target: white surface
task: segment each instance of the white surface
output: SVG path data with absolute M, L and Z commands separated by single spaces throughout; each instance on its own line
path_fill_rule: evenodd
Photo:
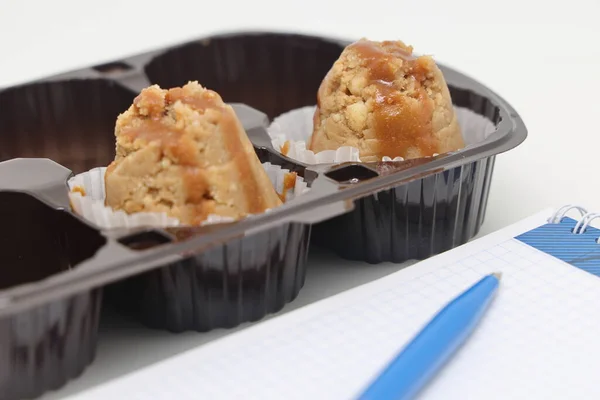
M 529 137 L 523 145 L 497 159 L 487 214 L 482 233 L 487 233 L 505 226 L 547 206 L 573 202 L 585 204 L 592 210 L 600 210 L 600 187 L 597 183 L 597 169 L 592 160 L 598 153 L 600 142 L 597 125 L 600 87 L 600 48 L 597 44 L 600 28 L 597 22 L 600 4 L 597 0 L 558 2 L 507 0 L 492 3 L 470 0 L 411 2 L 407 1 L 371 0 L 363 2 L 308 0 L 293 2 L 277 2 L 270 0 L 211 2 L 172 0 L 166 2 L 105 0 L 100 2 L 56 0 L 49 1 L 1 0 L 0 5 L 0 86 L 5 86 L 175 43 L 208 33 L 248 28 L 297 31 L 353 38 L 364 36 L 374 39 L 399 38 L 415 46 L 417 51 L 433 54 L 435 58 L 478 79 L 496 91 L 514 106 L 523 117 L 529 130 Z M 116 317 L 104 320 L 96 361 L 84 374 L 61 391 L 49 395 L 44 399 L 56 399 L 173 355 L 225 334 L 221 331 L 200 335 L 191 333 L 178 335 L 146 330 Z M 285 310 L 290 310 L 394 271 L 398 266 L 388 264 L 371 266 L 339 261 L 329 255 L 313 254 L 307 282 L 299 298 Z
M 499 399 L 600 399 L 600 388 L 595 377 L 600 364 L 597 333 L 600 328 L 600 279 L 511 237 L 546 223 L 550 210 L 483 238 L 376 281 L 235 334 L 90 391 L 67 399 L 84 400 L 122 398 L 133 399 L 232 399 L 236 398 L 269 399 L 348 399 L 356 397 L 410 338 L 445 304 L 489 273 L 502 272 L 502 278 L 497 295 L 472 336 L 419 397 L 427 400 Z

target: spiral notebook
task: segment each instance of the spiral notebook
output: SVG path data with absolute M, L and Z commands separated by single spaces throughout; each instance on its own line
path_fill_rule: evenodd
M 550 209 L 502 230 L 394 273 L 386 277 L 238 332 L 216 341 L 76 395 L 70 399 L 249 399 L 353 399 L 369 383 L 396 353 L 441 307 L 484 275 L 494 271 L 503 272 L 501 287 L 486 316 L 467 342 L 419 396 L 426 400 L 475 399 L 599 399 L 600 343 L 600 279 L 594 275 L 600 273 L 600 230 L 588 225 L 598 214 L 586 214 L 577 220 L 563 216 L 571 209 L 567 207 L 554 214 Z

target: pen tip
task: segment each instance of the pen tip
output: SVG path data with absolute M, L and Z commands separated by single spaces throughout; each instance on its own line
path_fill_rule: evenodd
M 499 280 L 501 279 L 502 275 L 502 273 L 500 272 L 495 272 L 491 274 L 493 275 Z

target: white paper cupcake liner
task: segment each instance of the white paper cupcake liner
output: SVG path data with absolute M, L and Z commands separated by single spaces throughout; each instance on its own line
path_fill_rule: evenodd
M 285 155 L 294 160 L 307 164 L 354 162 L 360 162 L 359 149 L 345 145 L 335 150 L 327 150 L 317 153 L 307 149 L 307 144 L 310 140 L 313 129 L 313 119 L 316 106 L 306 106 L 282 114 L 274 119 L 267 130 L 274 148 L 283 153 L 282 149 L 287 148 Z M 462 131 L 466 147 L 484 140 L 495 130 L 494 124 L 488 119 L 465 108 L 455 107 L 455 112 Z M 403 157 L 383 157 L 381 161 L 402 161 Z
M 68 181 L 70 203 L 74 212 L 103 229 L 120 228 L 153 227 L 167 227 L 180 225 L 180 220 L 170 217 L 165 213 L 156 213 L 144 212 L 128 214 L 120 210 L 115 210 L 105 205 L 106 194 L 104 176 L 106 171 L 106 167 L 99 167 L 75 176 Z M 295 197 L 309 190 L 304 179 L 296 175 L 294 188 L 285 189 L 284 184 L 286 176 L 290 171 L 269 163 L 262 163 L 263 167 L 273 184 L 277 193 L 281 195 L 286 201 L 290 201 Z M 230 222 L 235 219 L 216 215 L 209 215 L 202 225 Z

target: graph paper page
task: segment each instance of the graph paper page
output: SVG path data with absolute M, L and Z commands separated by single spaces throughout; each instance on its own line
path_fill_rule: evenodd
M 547 211 L 493 234 L 400 271 L 389 276 L 231 335 L 74 396 L 69 399 L 234 399 L 350 399 L 356 396 L 439 309 L 461 292 L 490 272 L 501 271 L 503 275 L 500 288 L 495 299 L 474 334 L 420 395 L 420 400 L 508 399 L 600 399 L 600 384 L 597 376 L 600 369 L 600 279 L 513 239 L 517 235 L 545 223 L 551 212 Z

